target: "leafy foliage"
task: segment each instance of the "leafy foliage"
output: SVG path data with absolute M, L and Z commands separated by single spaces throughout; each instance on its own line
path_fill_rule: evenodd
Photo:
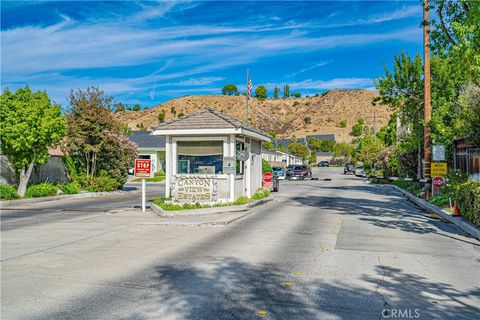
M 464 134 L 469 136 L 469 139 L 473 146 L 480 147 L 480 86 L 469 84 L 461 91 L 460 101 L 463 108 L 461 115 L 462 123 L 462 131 Z
M 78 194 L 80 191 L 80 186 L 75 182 L 71 182 L 73 183 L 62 184 L 64 185 L 59 185 L 60 190 L 65 194 Z
M 292 95 L 296 98 L 300 98 L 301 97 L 301 93 L 297 92 Z
M 308 149 L 304 144 L 294 141 L 288 147 L 288 151 L 295 156 L 302 157 L 300 158 L 305 159 L 309 156 L 309 152 L 310 153 Z
M 263 198 L 265 198 L 269 196 L 271 192 L 270 190 L 266 188 L 261 187 L 252 195 L 252 199 L 255 200 L 259 200 Z
M 262 174 L 263 174 L 267 172 L 273 173 L 273 170 L 270 164 L 267 160 L 263 159 L 262 160 Z
M 0 185 L 0 199 L 5 200 L 11 200 L 16 199 L 19 197 L 16 190 L 13 186 L 9 185 Z
M 158 115 L 158 117 L 157 118 L 160 123 L 163 123 L 165 120 L 165 112 L 163 109 Z
M 355 151 L 355 145 L 348 143 L 344 142 L 340 142 L 333 145 L 333 153 L 335 158 L 343 158 L 347 161 L 350 161 Z
M 310 138 L 308 141 L 308 145 L 310 149 L 316 152 L 329 152 L 333 151 L 334 145 L 335 144 L 334 140 L 330 139 L 326 140 L 322 140 L 315 138 Z
M 277 99 L 279 98 L 279 89 L 280 88 L 276 87 L 274 89 L 274 98 Z
M 29 198 L 34 197 L 45 197 L 57 195 L 58 189 L 55 185 L 46 182 L 44 183 L 36 184 L 32 185 L 27 188 L 25 196 Z
M 341 120 L 339 123 L 339 127 L 344 128 L 348 127 L 347 126 L 347 120 Z
M 60 142 L 66 132 L 65 118 L 62 114 L 60 106 L 53 104 L 46 93 L 41 91 L 33 93 L 28 86 L 13 92 L 6 89 L 0 97 L 0 144 L 2 153 L 6 156 L 13 167 L 19 175 L 19 180 L 18 195 L 23 196 L 34 165 L 40 165 L 46 163 L 49 157 L 48 149 Z
M 285 85 L 284 88 L 284 96 L 282 97 L 287 98 L 289 98 L 290 97 L 289 86 L 290 85 Z
M 383 148 L 382 144 L 378 141 L 375 142 L 372 136 L 365 136 L 359 143 L 357 147 L 356 160 L 362 162 L 367 167 L 372 168 L 376 162 Z
M 265 86 L 261 85 L 257 87 L 255 91 L 255 97 L 262 99 L 266 99 L 267 97 L 267 90 Z
M 237 87 L 233 84 L 228 84 L 224 86 L 222 90 L 223 95 L 235 95 L 238 91 Z
M 459 186 L 457 191 L 456 196 L 460 203 L 460 207 L 461 215 L 476 225 L 480 227 L 480 181 L 476 180 L 471 180 L 464 183 Z

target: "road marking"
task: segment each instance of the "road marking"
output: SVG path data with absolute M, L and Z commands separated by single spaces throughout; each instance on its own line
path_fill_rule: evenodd
M 324 249 L 328 246 L 324 243 L 320 243 L 320 248 L 322 249 Z
M 265 310 L 260 310 L 256 312 L 258 313 L 256 314 L 261 315 L 267 315 L 269 312 Z
M 288 287 L 292 286 L 292 282 L 288 281 L 287 281 L 283 283 L 283 285 Z
M 296 276 L 303 274 L 300 272 L 294 272 L 293 275 L 298 275 Z

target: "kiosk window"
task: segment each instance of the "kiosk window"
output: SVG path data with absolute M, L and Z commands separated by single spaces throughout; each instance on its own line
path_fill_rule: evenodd
M 221 174 L 223 166 L 223 141 L 177 141 L 177 174 Z
M 237 159 L 236 162 L 236 174 L 239 175 L 243 175 L 244 171 L 244 161 L 241 161 Z M 245 150 L 244 143 L 245 142 L 237 141 L 236 142 L 236 152 Z

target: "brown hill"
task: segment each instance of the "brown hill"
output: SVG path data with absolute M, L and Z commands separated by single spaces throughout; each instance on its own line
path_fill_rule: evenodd
M 305 98 L 275 99 L 262 100 L 254 98 L 249 99 L 249 122 L 266 131 L 274 130 L 278 137 L 289 137 L 293 135 L 300 137 L 310 134 L 335 134 L 338 141 L 352 141 L 351 127 L 360 117 L 364 118 L 367 125 L 373 126 L 373 111 L 377 110 L 377 130 L 387 124 L 391 111 L 385 106 L 373 106 L 371 102 L 374 97 L 378 96 L 375 92 L 367 90 L 333 90 L 324 94 Z M 207 107 L 213 107 L 240 120 L 245 120 L 245 96 L 237 96 L 209 95 L 203 96 L 196 95 L 177 98 L 166 102 L 156 107 L 136 112 L 128 111 L 116 113 L 117 118 L 128 125 L 133 130 L 137 130 L 141 123 L 147 129 L 158 123 L 158 114 L 163 110 L 165 114 L 165 120 L 170 120 L 176 116 L 170 111 L 174 108 L 176 115 L 182 114 L 187 115 Z M 347 120 L 347 128 L 340 128 L 339 123 L 343 120 Z

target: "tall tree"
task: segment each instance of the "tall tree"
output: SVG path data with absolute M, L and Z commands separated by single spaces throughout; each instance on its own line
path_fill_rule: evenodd
M 235 95 L 238 91 L 237 87 L 233 84 L 228 84 L 224 86 L 222 90 L 223 95 Z
M 133 106 L 133 111 L 140 111 L 141 109 L 141 107 L 138 103 Z
M 69 99 L 69 109 L 67 114 L 68 134 L 68 146 L 72 153 L 77 155 L 80 162 L 85 169 L 87 178 L 92 178 L 95 174 L 98 155 L 105 142 L 105 133 L 110 132 L 119 133 L 120 129 L 119 123 L 114 119 L 110 109 L 112 98 L 105 96 L 103 91 L 95 87 L 90 87 L 84 90 L 71 91 Z
M 280 88 L 276 87 L 274 89 L 274 98 L 277 99 L 279 98 L 279 89 Z
M 288 98 L 290 97 L 289 86 L 290 85 L 285 85 L 284 90 L 284 98 Z
M 440 57 L 449 59 L 451 64 L 453 64 L 462 71 L 466 83 L 472 81 L 480 86 L 480 2 L 475 0 L 433 0 L 431 6 L 435 13 L 432 23 L 433 27 L 431 32 L 433 53 Z
M 14 93 L 6 89 L 0 97 L 0 141 L 2 153 L 6 156 L 13 167 L 17 171 L 18 179 L 18 195 L 24 196 L 34 165 L 39 165 L 44 163 L 49 159 L 48 149 L 58 143 L 64 136 L 66 132 L 65 118 L 62 114 L 60 106 L 53 104 L 46 93 L 41 91 L 33 93 L 28 86 L 19 89 Z

